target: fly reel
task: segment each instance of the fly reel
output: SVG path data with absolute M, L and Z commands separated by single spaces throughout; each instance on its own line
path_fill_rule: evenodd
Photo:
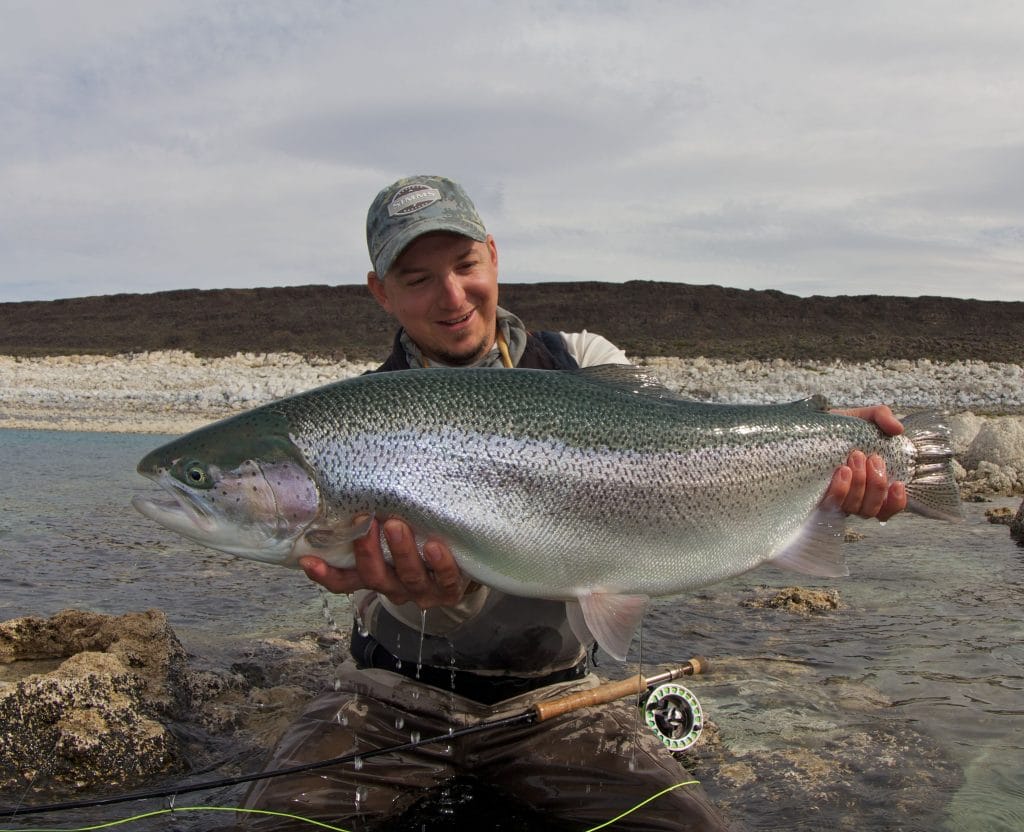
M 693 745 L 702 733 L 704 718 L 702 708 L 696 696 L 687 688 L 677 684 L 669 682 L 656 687 L 650 692 L 643 706 L 645 722 L 657 737 L 672 751 L 682 751 Z

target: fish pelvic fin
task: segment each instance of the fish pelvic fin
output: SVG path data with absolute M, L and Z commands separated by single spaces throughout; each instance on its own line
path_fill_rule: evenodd
M 624 661 L 633 636 L 640 626 L 650 597 L 643 595 L 623 595 L 595 592 L 581 596 L 578 600 L 566 602 L 568 620 L 573 631 L 583 644 L 597 643 L 603 650 L 617 660 Z
M 815 508 L 797 532 L 772 556 L 771 561 L 776 566 L 804 574 L 820 577 L 844 577 L 849 575 L 842 547 L 845 530 L 845 515 L 833 500 L 825 500 Z
M 954 452 L 952 447 L 949 428 L 941 414 L 925 411 L 907 416 L 902 420 L 905 430 L 904 435 L 913 446 L 915 458 L 914 471 L 909 482 L 905 483 L 908 510 L 929 518 L 959 522 L 963 521 L 963 511 L 953 466 Z

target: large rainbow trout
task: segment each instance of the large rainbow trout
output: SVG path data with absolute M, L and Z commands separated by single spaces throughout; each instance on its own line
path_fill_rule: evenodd
M 843 517 L 837 508 L 820 502 L 834 470 L 854 448 L 883 456 L 891 479 L 905 481 L 911 510 L 934 518 L 960 519 L 960 506 L 947 430 L 930 416 L 909 417 L 903 436 L 886 437 L 867 421 L 827 413 L 819 399 L 770 406 L 714 405 L 683 400 L 637 369 L 626 365 L 607 365 L 574 372 L 436 369 L 364 375 L 283 399 L 192 432 L 146 455 L 137 469 L 168 491 L 173 500 L 137 496 L 132 502 L 146 516 L 193 541 L 246 558 L 287 565 L 312 554 L 340 567 L 353 564 L 351 543 L 370 523 L 353 524 L 358 515 L 402 516 L 422 538 L 435 535 L 448 543 L 465 573 L 482 583 L 516 595 L 565 600 L 575 632 L 586 642 L 595 639 L 612 655 L 623 658 L 650 596 L 669 595 L 735 576 L 768 561 L 816 576 L 848 575 L 841 551 Z

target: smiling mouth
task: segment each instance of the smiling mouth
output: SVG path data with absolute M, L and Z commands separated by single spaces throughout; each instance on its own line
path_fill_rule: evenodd
M 475 310 L 470 310 L 470 311 L 459 317 L 451 319 L 445 320 L 439 322 L 442 326 L 449 327 L 456 327 L 470 320 L 470 319 L 474 314 Z

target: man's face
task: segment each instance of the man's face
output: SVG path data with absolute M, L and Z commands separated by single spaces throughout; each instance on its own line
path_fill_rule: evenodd
M 449 365 L 471 364 L 484 356 L 492 348 L 495 338 L 498 289 L 496 247 L 492 237 L 480 242 L 449 232 L 432 232 L 416 238 L 400 255 L 383 278 L 372 271 L 368 275 L 368 287 L 383 308 L 394 316 L 427 358 Z

